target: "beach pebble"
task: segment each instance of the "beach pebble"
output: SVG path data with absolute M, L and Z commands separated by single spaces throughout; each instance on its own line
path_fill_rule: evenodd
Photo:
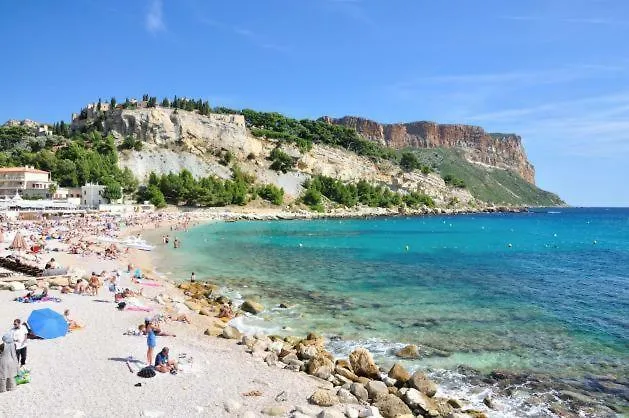
M 240 403 L 232 399 L 225 401 L 224 406 L 225 411 L 229 413 L 234 413 L 238 411 L 241 407 Z
M 362 418 L 372 417 L 375 418 L 382 418 L 382 416 L 380 413 L 379 409 L 375 406 L 369 406 L 359 411 L 359 417 Z
M 332 393 L 328 390 L 322 389 L 318 389 L 310 396 L 309 401 L 313 404 L 320 406 L 332 406 L 338 404 L 339 400 L 337 396 Z

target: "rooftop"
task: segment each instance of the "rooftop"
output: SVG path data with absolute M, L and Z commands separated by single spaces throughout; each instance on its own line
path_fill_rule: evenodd
M 32 167 L 3 167 L 5 168 L 0 168 L 0 173 L 25 172 L 49 174 L 47 173 L 49 172 L 45 171 L 36 169 Z

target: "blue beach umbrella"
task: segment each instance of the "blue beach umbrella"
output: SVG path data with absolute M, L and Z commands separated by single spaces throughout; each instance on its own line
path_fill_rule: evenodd
M 48 308 L 33 310 L 30 315 L 27 321 L 32 333 L 37 336 L 44 339 L 52 339 L 66 335 L 68 330 L 68 325 L 63 316 L 60 314 Z

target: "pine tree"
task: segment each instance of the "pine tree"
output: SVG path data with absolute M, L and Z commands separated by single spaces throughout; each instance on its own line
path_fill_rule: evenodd
M 164 98 L 162 101 L 161 106 L 165 108 L 166 108 L 170 107 L 170 103 L 168 99 L 169 98 Z
M 112 97 L 110 100 L 110 106 L 113 110 L 115 108 L 117 103 L 115 97 Z

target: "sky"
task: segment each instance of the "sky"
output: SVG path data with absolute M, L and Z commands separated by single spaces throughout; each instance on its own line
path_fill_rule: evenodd
M 87 103 L 115 96 L 119 101 L 147 93 L 159 98 L 173 95 L 207 99 L 211 105 L 281 112 L 296 118 L 355 115 L 387 123 L 422 120 L 480 125 L 490 132 L 514 132 L 521 135 L 529 158 L 535 166 L 537 184 L 576 206 L 629 206 L 629 41 L 629 1 L 623 0 L 387 0 L 73 0 L 58 0 L 0 1 L 0 121 L 26 118 L 46 122 L 66 120 Z

